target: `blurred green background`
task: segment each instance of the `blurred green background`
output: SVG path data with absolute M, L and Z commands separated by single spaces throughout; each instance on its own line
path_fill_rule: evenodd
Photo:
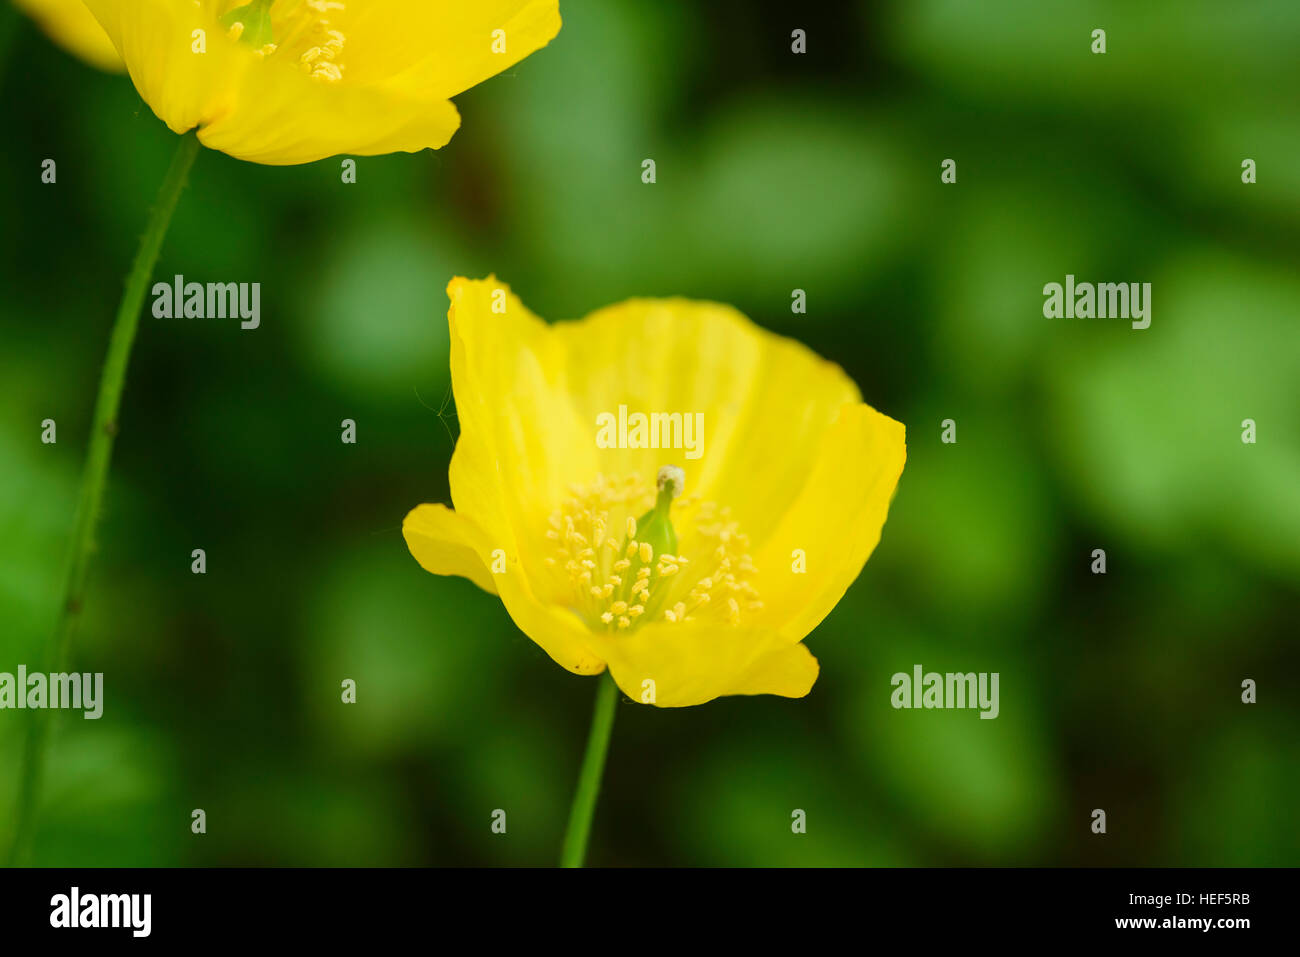
M 733 698 L 674 712 L 621 704 L 588 861 L 598 864 L 1044 864 L 1285 865 L 1300 862 L 1300 703 L 1295 645 L 1300 575 L 1300 116 L 1294 0 L 1237 4 L 924 0 L 860 5 L 563 0 L 564 29 L 551 46 L 457 100 L 465 123 L 446 150 L 359 160 L 357 185 L 341 185 L 339 159 L 286 169 L 255 166 L 203 151 L 155 274 L 262 283 L 262 328 L 145 316 L 131 370 L 92 586 L 73 668 L 106 673 L 104 718 L 61 717 L 35 855 L 41 865 L 551 864 L 556 860 L 596 685 L 562 670 L 516 630 L 499 602 L 462 580 L 430 577 L 406 553 L 399 523 L 415 503 L 445 500 L 455 418 L 449 399 L 445 285 L 450 276 L 500 274 L 540 316 L 567 319 L 636 294 L 720 299 L 844 365 L 874 406 L 908 424 L 910 458 L 879 549 L 842 603 L 808 641 L 823 674 L 807 699 Z M 124 80 L 74 62 L 4 4 L 0 99 L 6 119 L 0 194 L 0 672 L 34 662 L 51 629 L 96 382 L 121 281 L 175 141 Z M 1001 673 L 1001 715 L 891 709 L 889 677 L 913 666 Z M 1070 272 L 1083 280 L 1152 282 L 1153 325 L 1043 319 L 1041 286 Z M 0 711 L 0 847 L 10 840 L 22 721 Z M 57 159 L 58 185 L 39 183 L 42 159 Z M 190 834 L 190 809 L 206 809 L 208 834 Z M 342 678 L 358 681 L 358 704 L 339 703 Z M 1092 548 L 1107 550 L 1108 575 L 1090 574 Z M 1089 833 L 1091 809 L 1107 810 L 1108 834 Z M 58 420 L 58 444 L 40 444 L 42 419 Z M 1259 681 L 1259 704 L 1239 702 L 1245 677 Z M 207 575 L 190 574 L 190 551 L 206 548 Z M 357 420 L 357 445 L 339 442 L 341 419 Z M 793 288 L 807 290 L 808 315 L 790 314 Z M 958 183 L 940 184 L 940 162 L 957 159 Z M 792 29 L 808 31 L 808 54 L 791 54 Z M 657 160 L 658 183 L 641 184 L 642 159 Z M 938 441 L 947 417 L 959 424 L 956 446 Z M 1258 444 L 1240 442 L 1245 417 L 1258 421 Z M 1258 162 L 1258 185 L 1239 179 L 1245 157 Z M 807 811 L 807 834 L 791 834 L 792 809 Z M 1107 54 L 1088 50 L 1096 27 L 1107 29 Z M 508 811 L 507 834 L 490 832 L 495 808 Z

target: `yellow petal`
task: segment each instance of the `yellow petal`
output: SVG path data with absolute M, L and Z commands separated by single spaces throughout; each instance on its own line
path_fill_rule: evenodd
M 799 495 L 782 512 L 780 521 L 754 558 L 762 574 L 763 609 L 756 621 L 779 630 L 790 641 L 799 641 L 825 618 L 859 574 L 880 539 L 882 527 L 906 459 L 905 426 L 863 404 L 844 405 L 836 422 L 822 437 L 809 478 Z M 794 550 L 803 551 L 804 571 L 796 574 Z
M 412 555 L 425 570 L 437 575 L 455 575 L 467 578 L 492 595 L 498 593 L 493 578 L 484 560 L 485 545 L 482 532 L 467 518 L 441 505 L 426 505 L 417 506 L 404 519 L 402 530 L 404 538 Z
M 565 362 L 560 345 L 544 323 L 525 308 L 505 283 L 492 277 L 478 282 L 456 278 L 448 286 L 452 381 L 461 433 L 451 464 L 450 480 L 453 503 L 486 529 L 523 545 L 541 549 L 546 517 L 575 480 L 589 478 L 596 470 L 596 452 L 591 432 L 577 420 L 566 389 Z
M 569 369 L 571 397 L 588 446 L 594 441 L 596 416 L 626 405 L 629 411 L 702 414 L 703 434 L 700 458 L 688 458 L 689 450 L 617 449 L 600 451 L 599 467 L 607 474 L 639 473 L 653 475 L 662 464 L 677 464 L 686 470 L 687 492 L 729 506 L 754 542 L 761 542 L 808 479 L 823 436 L 845 403 L 861 401 L 857 387 L 837 365 L 819 357 L 801 343 L 764 331 L 728 305 L 679 299 L 633 300 L 599 310 L 578 323 L 558 323 L 553 329 L 563 344 Z
M 86 5 L 104 29 L 125 65 L 137 92 L 159 118 L 175 133 L 181 134 L 221 114 L 233 101 L 236 84 L 253 59 L 252 53 L 223 36 L 212 12 L 203 5 L 166 0 L 86 0 Z M 202 31 L 204 53 L 195 52 L 195 31 Z
M 431 97 L 450 98 L 506 70 L 550 42 L 562 27 L 557 0 L 381 0 L 349 11 L 344 28 L 348 38 L 348 69 L 351 78 L 365 83 L 404 74 L 409 78 L 417 76 Z
M 17 6 L 28 14 L 56 43 L 97 68 L 112 72 L 122 72 L 125 67 L 105 32 L 81 0 L 16 0 Z
M 573 615 L 538 599 L 517 567 L 504 543 L 494 539 L 466 517 L 441 505 L 421 505 L 409 512 L 403 523 L 403 535 L 410 551 L 422 567 L 434 574 L 462 576 L 489 592 L 499 594 L 517 626 L 563 667 L 578 674 L 597 674 L 604 670 L 605 663 L 586 646 L 587 631 Z M 490 570 L 494 552 L 499 548 L 505 553 L 505 573 L 494 575 Z
M 555 662 L 573 673 L 585 675 L 599 674 L 605 670 L 606 662 L 590 645 L 590 633 L 583 622 L 574 614 L 540 598 L 532 591 L 528 578 L 516 572 L 499 577 L 502 601 L 519 630 L 544 650 Z
M 632 700 L 662 707 L 679 707 L 701 704 L 723 695 L 772 694 L 787 697 L 802 697 L 809 692 L 818 675 L 819 664 L 802 644 L 789 642 L 775 632 L 744 626 L 721 628 L 706 623 L 687 623 L 679 625 L 652 624 L 631 632 L 599 639 L 600 650 L 607 655 L 610 672 L 621 690 Z
M 408 87 L 396 80 L 365 86 L 317 80 L 284 63 L 267 61 L 244 65 L 244 79 L 222 109 L 206 120 L 198 135 L 204 145 L 243 160 L 270 165 L 303 164 L 343 153 L 364 156 L 444 147 L 459 126 L 460 116 L 451 102 Z

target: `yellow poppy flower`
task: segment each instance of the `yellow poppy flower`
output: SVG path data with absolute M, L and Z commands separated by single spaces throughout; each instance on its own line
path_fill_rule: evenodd
M 95 67 L 112 72 L 122 72 L 124 66 L 108 36 L 81 0 L 16 0 L 16 5 L 30 16 L 50 38 L 65 49 Z
M 596 674 L 607 668 L 628 698 L 661 706 L 694 705 L 728 694 L 806 695 L 819 667 L 801 641 L 827 615 L 855 579 L 877 543 L 905 458 L 905 426 L 863 404 L 857 387 L 841 369 L 798 343 L 766 332 L 727 306 L 679 299 L 630 301 L 600 310 L 581 321 L 548 325 L 530 313 L 505 285 L 490 277 L 480 282 L 457 278 L 449 284 L 452 382 L 461 432 L 448 472 L 455 509 L 423 504 L 407 514 L 402 531 L 412 555 L 430 573 L 463 576 L 500 597 L 517 626 L 562 666 L 578 674 Z
M 250 0 L 86 0 L 123 58 L 138 92 L 163 122 L 179 135 L 197 126 L 202 144 L 244 160 L 275 165 L 305 163 L 341 153 L 368 155 L 442 147 L 459 127 L 459 115 L 449 98 L 503 71 L 546 44 L 560 31 L 558 0 Z

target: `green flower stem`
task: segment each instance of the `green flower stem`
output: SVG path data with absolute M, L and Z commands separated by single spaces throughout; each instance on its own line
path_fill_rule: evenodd
M 195 131 L 182 136 L 164 179 L 128 276 L 113 327 L 99 386 L 87 455 L 77 502 L 62 602 L 55 631 L 43 652 L 45 659 L 41 672 L 61 672 L 82 611 L 97 524 L 117 429 L 117 418 L 130 356 L 148 286 L 181 191 L 200 147 Z M 29 718 L 19 789 L 16 832 L 8 860 L 11 866 L 22 862 L 31 851 L 53 716 L 49 712 L 32 711 Z
M 615 716 L 615 708 L 618 698 L 618 689 L 611 676 L 607 673 L 600 678 L 586 750 L 579 776 L 577 789 L 572 804 L 561 856 L 561 867 L 582 867 L 595 810 Z

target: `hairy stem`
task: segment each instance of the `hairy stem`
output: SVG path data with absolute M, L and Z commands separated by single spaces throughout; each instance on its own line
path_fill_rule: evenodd
M 97 524 L 118 426 L 117 418 L 132 349 L 148 285 L 181 192 L 200 147 L 195 131 L 180 138 L 125 282 L 99 384 L 89 444 L 77 502 L 62 601 L 56 627 L 42 653 L 44 660 L 39 671 L 61 672 L 82 613 Z M 53 714 L 43 710 L 32 710 L 29 719 L 20 776 L 15 837 L 7 860 L 10 865 L 22 863 L 31 851 L 53 719 Z
M 561 856 L 561 867 L 582 867 L 596 806 L 614 721 L 618 690 L 611 676 L 607 673 L 600 678 L 586 750 L 579 776 L 577 788 L 572 804 Z

